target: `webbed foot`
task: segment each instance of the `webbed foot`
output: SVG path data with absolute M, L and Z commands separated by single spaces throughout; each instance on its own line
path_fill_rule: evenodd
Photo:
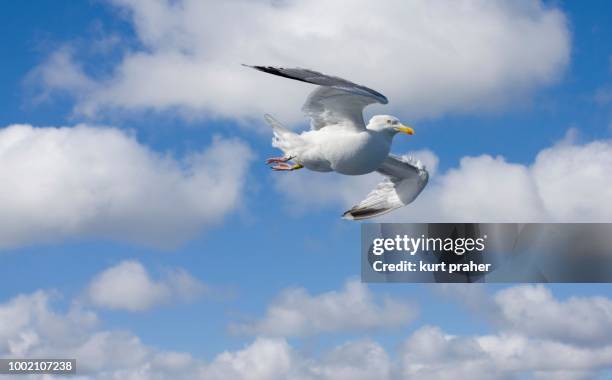
M 304 167 L 303 165 L 299 164 L 288 164 L 284 162 L 282 162 L 275 165 L 270 168 L 275 171 L 292 171 L 300 169 Z

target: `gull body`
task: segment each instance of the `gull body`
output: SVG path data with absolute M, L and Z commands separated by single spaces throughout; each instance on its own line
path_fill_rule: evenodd
M 345 175 L 362 175 L 376 171 L 386 178 L 361 201 L 343 214 L 344 218 L 353 220 L 370 218 L 386 213 L 410 203 L 417 197 L 428 182 L 428 173 L 420 161 L 404 156 L 399 157 L 390 154 L 393 137 L 398 133 L 414 134 L 413 129 L 400 123 L 397 118 L 387 115 L 375 115 L 366 125 L 363 119 L 363 110 L 367 105 L 375 103 L 387 104 L 388 100 L 385 96 L 376 91 L 341 78 L 327 75 L 312 70 L 297 68 L 281 68 L 266 66 L 248 66 L 260 71 L 279 76 L 318 85 L 316 89 L 310 94 L 302 108 L 305 114 L 311 118 L 311 129 L 298 134 L 286 129 L 270 115 L 264 115 L 273 130 L 272 145 L 285 153 L 282 157 L 272 157 L 266 161 L 274 171 L 292 171 L 304 168 L 319 172 L 334 172 Z
M 393 138 L 398 131 L 392 127 L 392 123 L 399 123 L 398 119 L 391 116 L 379 115 L 372 118 L 364 130 L 355 130 L 334 125 L 304 132 L 298 135 L 299 140 L 294 142 L 294 146 L 287 149 L 286 154 L 293 157 L 293 161 L 313 171 L 326 172 L 334 171 L 341 174 L 350 175 L 363 175 L 377 170 L 389 155 Z

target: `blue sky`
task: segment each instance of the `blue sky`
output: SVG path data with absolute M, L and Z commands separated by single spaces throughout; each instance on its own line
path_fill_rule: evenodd
M 144 345 L 161 350 L 186 352 L 208 363 L 223 351 L 237 351 L 252 343 L 256 334 L 232 334 L 229 325 L 264 319 L 267 309 L 287 288 L 304 288 L 311 296 L 342 290 L 346 282 L 359 277 L 360 224 L 339 219 L 357 188 L 363 196 L 372 182 L 335 182 L 335 176 L 311 183 L 312 176 L 299 172 L 286 174 L 299 177 L 295 182 L 278 180 L 262 161 L 276 153 L 270 145 L 270 134 L 258 116 L 260 105 L 251 110 L 236 101 L 246 111 L 234 119 L 221 102 L 196 100 L 180 94 L 173 100 L 148 99 L 141 92 L 171 90 L 152 80 L 151 88 L 135 87 L 121 67 L 131 57 L 148 54 L 161 65 L 168 51 L 187 60 L 194 56 L 232 66 L 231 72 L 274 86 L 292 86 L 255 72 L 241 73 L 240 63 L 292 65 L 301 58 L 289 50 L 270 57 L 270 62 L 252 62 L 266 56 L 262 53 L 231 54 L 225 62 L 208 57 L 206 48 L 218 50 L 214 34 L 200 51 L 184 51 L 168 26 L 168 42 L 134 20 L 134 14 L 147 18 L 147 1 L 141 10 L 135 3 L 40 1 L 5 3 L 0 14 L 3 66 L 0 76 L 0 123 L 4 129 L 13 124 L 30 124 L 37 129 L 82 124 L 122 131 L 152 154 L 189 166 L 182 158 L 210 147 L 216 135 L 224 141 L 238 139 L 251 153 L 251 158 L 224 155 L 225 160 L 245 160 L 245 166 L 227 167 L 245 181 L 237 187 L 237 197 L 211 221 L 196 213 L 193 232 L 168 249 L 148 241 L 147 228 L 134 230 L 137 241 L 110 226 L 108 235 L 91 227 L 49 228 L 50 235 L 27 235 L 27 224 L 47 213 L 45 207 L 31 206 L 38 214 L 15 211 L 0 214 L 24 216 L 24 220 L 5 220 L 1 224 L 24 223 L 25 238 L 2 245 L 0 272 L 0 304 L 7 304 L 19 294 L 31 294 L 40 289 L 55 289 L 51 308 L 63 316 L 75 303 L 99 315 L 101 330 L 127 331 L 139 337 Z M 394 152 L 427 151 L 437 156 L 439 182 L 433 182 L 431 197 L 409 206 L 391 221 L 418 221 L 437 198 L 443 201 L 452 184 L 447 174 L 458 168 L 463 157 L 500 156 L 528 171 L 540 151 L 555 146 L 572 128 L 577 136 L 569 143 L 583 155 L 593 142 L 609 145 L 612 123 L 612 49 L 608 41 L 612 31 L 612 4 L 606 1 L 525 3 L 528 10 L 503 10 L 499 12 L 525 12 L 535 20 L 548 12 L 560 12 L 567 51 L 551 52 L 552 58 L 537 55 L 549 51 L 544 45 L 507 55 L 533 54 L 517 60 L 535 62 L 520 70 L 499 65 L 510 72 L 495 85 L 461 87 L 462 77 L 445 91 L 458 91 L 460 101 L 442 97 L 429 114 L 410 108 L 411 100 L 419 99 L 419 90 L 404 98 L 390 96 L 392 109 L 418 132 L 409 138 L 394 140 Z M 368 337 L 392 353 L 410 334 L 429 324 L 455 335 L 474 336 L 500 332 L 482 309 L 467 307 L 428 286 L 404 284 L 375 284 L 367 287 L 377 303 L 387 295 L 420 310 L 416 318 L 393 328 L 316 332 L 306 337 L 285 336 L 294 347 L 322 352 L 346 341 Z M 187 302 L 164 301 L 134 313 L 93 300 L 88 287 L 103 272 L 128 260 L 140 262 L 152 278 L 163 282 L 168 270 L 183 270 L 208 289 Z M 565 308 L 569 297 L 590 301 L 592 296 L 610 296 L 608 285 L 549 285 L 553 298 Z M 557 221 L 589 220 L 610 221 L 609 203 L 602 205 L 594 197 L 589 205 L 550 217 Z M 305 128 L 305 120 L 299 120 L 300 97 L 290 92 L 278 110 L 291 126 Z M 318 68 L 340 76 L 376 79 L 376 72 L 365 75 L 358 68 L 340 72 L 329 57 Z M 321 200 L 302 202 L 310 186 L 324 193 L 341 189 L 350 197 L 321 196 Z M 83 74 L 73 87 L 52 82 L 49 77 L 73 71 Z M 272 107 L 265 99 L 288 87 L 263 87 L 260 107 Z M 487 286 L 483 291 L 491 298 L 505 289 L 521 290 L 512 286 Z M 410 58 L 400 40 L 393 46 L 399 59 Z M 491 213 L 475 211 L 466 219 L 490 218 Z M 4 206 L 23 204 L 5 192 Z M 53 59 L 59 51 L 70 65 L 55 65 Z M 250 44 L 267 48 L 255 30 Z M 468 69 L 457 76 L 471 75 L 476 83 L 480 72 Z M 476 12 L 472 17 L 485 23 L 490 14 Z M 452 218 L 454 211 L 442 210 L 433 214 Z M 154 226 L 166 228 L 161 211 Z M 67 193 L 57 207 L 69 204 L 72 194 Z M 508 207 L 521 210 L 530 204 L 512 204 Z M 223 101 L 234 102 L 230 95 L 220 92 Z M 386 94 L 384 86 L 364 82 Z M 341 34 L 340 42 L 358 44 Z M 502 202 L 493 197 L 491 203 L 503 208 Z M 516 213 L 517 220 L 532 213 Z M 3 178 L 8 182 L 29 177 Z M 609 170 L 602 180 L 612 180 Z M 95 102 L 93 111 L 82 111 Z M 180 65 L 171 71 L 180 74 Z M 57 223 L 72 223 L 60 218 Z

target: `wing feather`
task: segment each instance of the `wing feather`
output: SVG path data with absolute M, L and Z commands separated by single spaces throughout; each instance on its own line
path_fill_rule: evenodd
M 429 177 L 427 170 L 419 161 L 409 157 L 402 157 L 390 155 L 383 163 L 377 171 L 387 177 L 381 182 L 358 204 L 354 206 L 343 214 L 344 219 L 359 220 L 371 218 L 384 214 L 411 203 L 421 192 L 426 185 Z
M 267 73 L 320 86 L 310 94 L 302 108 L 306 115 L 311 118 L 311 127 L 316 130 L 328 126 L 336 126 L 352 128 L 362 130 L 366 128 L 363 118 L 363 110 L 367 105 L 375 103 L 387 104 L 388 100 L 385 96 L 378 92 L 369 88 L 338 77 L 328 75 L 311 70 L 299 68 L 280 68 L 268 66 L 253 66 L 243 65 Z

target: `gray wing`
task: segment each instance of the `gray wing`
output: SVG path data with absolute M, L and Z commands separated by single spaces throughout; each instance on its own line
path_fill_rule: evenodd
M 387 177 L 369 193 L 366 198 L 343 214 L 343 218 L 353 220 L 357 220 L 366 219 L 378 216 L 404 206 L 414 201 L 426 185 L 429 177 L 428 172 L 421 162 L 409 157 L 402 157 L 390 155 L 383 163 L 377 171 Z
M 327 126 L 336 125 L 353 128 L 364 129 L 363 110 L 367 105 L 375 103 L 388 104 L 387 98 L 378 92 L 369 88 L 335 76 L 331 76 L 307 69 L 297 68 L 279 68 L 267 66 L 253 66 L 243 65 L 264 72 L 304 82 L 315 84 L 320 86 L 310 94 L 302 108 L 306 115 L 311 117 L 311 127 L 316 130 Z

